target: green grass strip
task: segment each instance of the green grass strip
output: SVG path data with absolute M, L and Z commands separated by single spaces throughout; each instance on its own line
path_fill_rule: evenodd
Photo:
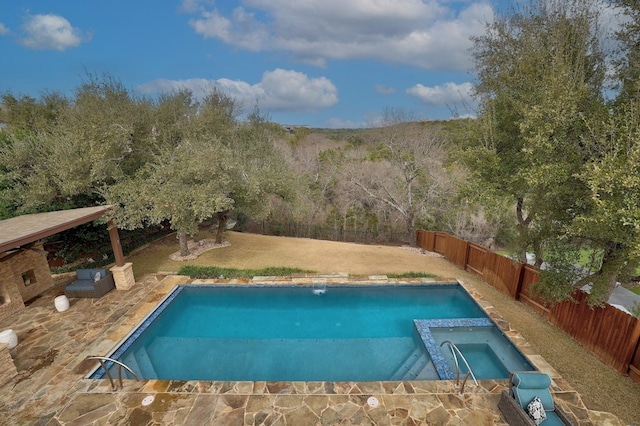
M 205 266 L 185 265 L 179 268 L 178 274 L 188 276 L 195 279 L 210 279 L 222 277 L 227 278 L 251 278 L 257 276 L 290 276 L 295 274 L 308 273 L 315 273 L 315 271 L 297 268 L 277 267 L 270 267 L 259 269 L 247 269 L 225 268 L 213 266 Z M 392 274 L 394 273 L 384 274 L 391 278 L 397 279 L 402 278 L 434 278 L 438 276 L 423 272 L 404 272 L 406 273 Z
M 388 278 L 400 279 L 401 278 L 433 278 L 437 277 L 437 275 L 421 272 L 406 272 L 404 273 L 396 274 L 392 273 L 386 274 Z
M 288 276 L 303 273 L 314 273 L 315 271 L 299 269 L 300 268 L 270 267 L 259 269 L 246 269 L 226 268 L 211 266 L 202 266 L 186 265 L 181 267 L 178 272 L 179 275 L 185 275 L 195 279 L 202 279 L 223 277 L 226 278 L 251 278 L 255 276 Z

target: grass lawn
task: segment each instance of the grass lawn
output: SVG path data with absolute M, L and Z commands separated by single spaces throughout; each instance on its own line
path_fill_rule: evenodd
M 127 260 L 133 263 L 134 276 L 138 278 L 146 274 L 160 271 L 177 272 L 186 265 L 238 269 L 291 268 L 319 273 L 334 273 L 345 272 L 355 276 L 363 276 L 381 274 L 403 274 L 410 273 L 447 278 L 455 277 L 459 270 L 453 265 L 439 257 L 427 256 L 415 251 L 402 249 L 396 246 L 365 245 L 317 240 L 266 236 L 235 232 L 227 232 L 226 239 L 231 245 L 206 251 L 196 259 L 184 261 L 169 260 L 169 256 L 178 251 L 178 242 L 173 234 L 130 256 Z M 214 235 L 208 231 L 202 231 L 194 239 L 215 239 Z M 431 259 L 429 264 L 424 262 L 425 257 Z

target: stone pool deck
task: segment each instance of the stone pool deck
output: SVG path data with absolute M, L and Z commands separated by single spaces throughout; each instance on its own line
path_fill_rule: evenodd
M 10 378 L 0 388 L 0 424 L 13 425 L 488 425 L 506 425 L 497 407 L 501 391 L 506 388 L 507 380 L 484 380 L 477 386 L 468 382 L 461 396 L 455 381 L 365 382 L 352 383 L 304 382 L 215 382 L 150 380 L 146 381 L 125 380 L 123 389 L 112 391 L 109 381 L 84 379 L 96 362 L 84 360 L 88 356 L 106 354 L 140 322 L 176 284 L 204 282 L 181 276 L 158 274 L 142 277 L 131 290 L 123 291 L 114 290 L 99 299 L 71 299 L 70 310 L 60 313 L 55 310 L 53 300 L 60 292 L 60 288 L 50 290 L 34 300 L 22 311 L 0 323 L 0 330 L 11 328 L 18 334 L 19 345 L 9 351 L 18 374 L 3 362 L 1 378 L 8 374 Z M 499 315 L 482 297 L 470 283 L 460 282 L 537 368 L 551 376 L 555 401 L 567 412 L 577 425 L 624 425 L 613 414 L 587 410 L 579 394 L 515 331 Z M 433 282 L 428 279 L 393 280 L 381 275 L 362 280 L 339 274 L 329 276 L 257 277 L 249 281 L 207 279 L 206 283 L 249 285 L 253 283 L 312 284 L 366 283 L 381 284 Z M 0 350 L 6 356 L 7 349 L 3 346 Z

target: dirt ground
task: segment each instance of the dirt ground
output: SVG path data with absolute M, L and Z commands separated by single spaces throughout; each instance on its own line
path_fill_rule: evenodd
M 230 232 L 226 234 L 229 246 L 206 251 L 195 259 L 181 262 L 170 260 L 169 256 L 178 250 L 178 243 L 174 236 L 167 237 L 139 251 L 126 260 L 132 262 L 136 278 L 148 273 L 177 271 L 184 264 L 238 268 L 293 267 L 324 273 L 346 272 L 353 276 L 411 272 L 421 272 L 434 275 L 443 279 L 452 278 L 473 281 L 484 296 L 500 313 L 582 396 L 585 403 L 590 409 L 611 412 L 627 423 L 640 425 L 640 385 L 621 375 L 600 361 L 571 338 L 526 306 L 497 291 L 471 274 L 462 270 L 440 257 L 406 248 L 267 236 Z M 196 240 L 215 238 L 210 232 L 203 232 L 196 236 Z

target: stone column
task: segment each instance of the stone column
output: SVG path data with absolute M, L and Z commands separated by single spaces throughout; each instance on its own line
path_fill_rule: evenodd
M 135 280 L 132 268 L 132 262 L 128 262 L 121 266 L 113 266 L 110 270 L 113 274 L 114 279 L 117 290 L 129 290 L 135 284 Z

